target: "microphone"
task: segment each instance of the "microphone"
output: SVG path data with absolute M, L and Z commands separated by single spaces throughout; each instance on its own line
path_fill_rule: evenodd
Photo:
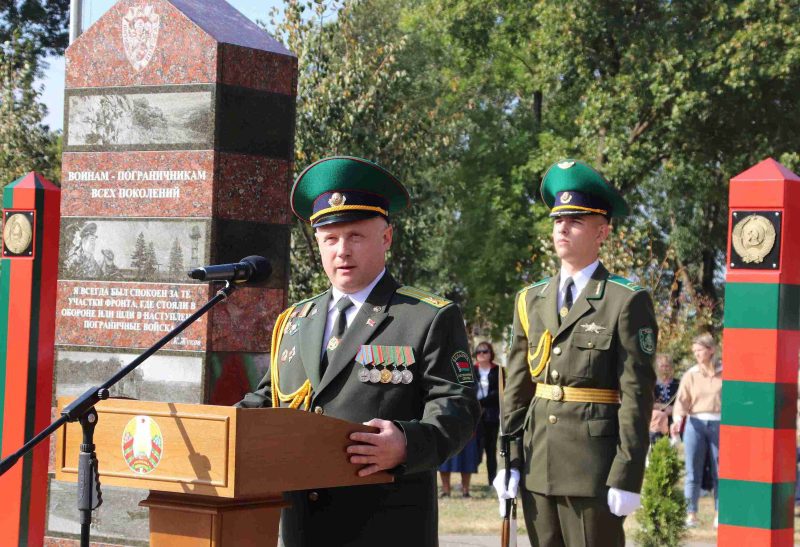
M 241 283 L 256 283 L 267 280 L 273 271 L 269 260 L 261 256 L 254 255 L 243 258 L 240 262 L 236 263 L 217 265 L 212 265 L 196 268 L 187 273 L 190 278 L 202 281 L 233 281 Z

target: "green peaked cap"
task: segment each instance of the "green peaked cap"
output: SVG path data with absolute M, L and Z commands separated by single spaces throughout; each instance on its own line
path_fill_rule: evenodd
M 361 158 L 346 156 L 335 156 L 322 159 L 310 165 L 297 177 L 290 194 L 290 204 L 295 215 L 315 227 L 336 222 L 354 221 L 379 215 L 388 218 L 389 214 L 405 209 L 410 203 L 409 194 L 400 181 L 390 172 L 373 162 Z
M 570 159 L 565 159 L 554 164 L 548 169 L 543 178 L 540 188 L 540 193 L 544 202 L 551 210 L 551 216 L 597 213 L 610 217 L 624 217 L 630 212 L 627 204 L 619 192 L 607 182 L 603 175 L 582 161 Z

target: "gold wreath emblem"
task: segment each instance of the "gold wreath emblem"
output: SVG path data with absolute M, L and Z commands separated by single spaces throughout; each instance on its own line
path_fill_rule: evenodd
M 342 194 L 336 191 L 331 197 L 328 202 L 331 207 L 336 207 L 344 205 L 346 201 L 346 197 Z
M 32 240 L 32 225 L 27 215 L 23 214 L 11 214 L 6 221 L 3 232 L 3 236 L 6 248 L 12 253 L 17 255 L 23 253 L 29 246 Z
M 745 263 L 761 263 L 770 252 L 774 246 L 776 235 L 775 229 L 768 219 L 758 214 L 752 214 L 735 224 L 732 233 L 732 244 L 735 251 Z
M 560 197 L 560 202 L 563 204 L 567 204 L 571 202 L 572 200 L 572 194 L 568 192 L 564 192 Z

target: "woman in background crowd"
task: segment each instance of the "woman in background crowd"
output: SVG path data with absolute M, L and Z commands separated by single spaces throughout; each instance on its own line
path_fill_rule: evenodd
M 476 473 L 481 459 L 482 445 L 483 439 L 486 435 L 484 421 L 486 417 L 487 405 L 492 406 L 490 396 L 494 398 L 494 409 L 489 412 L 495 418 L 489 420 L 491 435 L 493 421 L 494 440 L 492 444 L 496 444 L 497 432 L 499 425 L 499 406 L 497 373 L 495 369 L 493 384 L 489 381 L 491 367 L 498 368 L 493 362 L 494 353 L 489 343 L 483 342 L 475 349 L 475 359 L 478 364 L 475 368 L 474 372 L 478 382 L 477 388 L 479 401 L 482 408 L 482 415 L 475 434 L 460 452 L 446 461 L 439 468 L 442 487 L 441 498 L 451 497 L 451 473 L 456 472 L 461 473 L 462 497 L 470 497 L 471 474 Z M 493 451 L 487 462 L 492 481 L 496 472 L 496 457 Z M 482 381 L 482 376 L 486 376 L 487 382 Z M 487 373 L 481 372 L 482 368 Z
M 658 440 L 668 434 L 672 421 L 673 405 L 678 391 L 679 383 L 674 377 L 674 370 L 672 358 L 666 354 L 657 354 L 656 359 L 656 365 L 657 381 L 654 390 L 654 406 L 650 426 L 650 442 L 651 446 Z
M 488 484 L 492 485 L 497 469 L 497 440 L 499 425 L 499 379 L 500 367 L 494 362 L 495 356 L 492 345 L 488 342 L 481 342 L 475 350 L 477 389 L 477 394 L 482 410 L 481 418 L 478 427 L 478 438 L 480 449 L 486 456 L 488 479 Z
M 681 379 L 673 412 L 674 420 L 671 430 L 673 436 L 679 435 L 684 419 L 686 422 L 683 436 L 686 471 L 684 492 L 688 502 L 686 525 L 692 527 L 697 525 L 698 501 L 702 478 L 703 466 L 707 452 L 711 450 L 712 476 L 716 511 L 717 505 L 717 487 L 721 406 L 722 366 L 716 364 L 714 357 L 716 349 L 716 345 L 712 336 L 707 333 L 694 338 L 692 349 L 697 364 L 688 370 Z M 716 515 L 713 525 L 717 525 Z

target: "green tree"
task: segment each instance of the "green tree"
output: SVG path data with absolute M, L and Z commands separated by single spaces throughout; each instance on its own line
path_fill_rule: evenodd
M 800 2 L 736 1 L 711 3 L 695 0 L 687 2 L 574 0 L 570 2 L 490 0 L 477 4 L 466 0 L 432 0 L 418 3 L 414 20 L 418 30 L 441 38 L 453 84 L 449 100 L 461 103 L 473 125 L 464 139 L 459 168 L 472 167 L 456 181 L 469 190 L 455 193 L 461 218 L 485 219 L 483 229 L 456 230 L 448 247 L 458 251 L 459 263 L 472 253 L 471 267 L 479 268 L 465 288 L 472 310 L 497 310 L 489 313 L 489 323 L 506 324 L 512 291 L 498 292 L 511 279 L 516 289 L 542 273 L 533 246 L 523 246 L 519 226 L 544 236 L 548 224 L 539 222 L 542 206 L 530 207 L 545 169 L 558 158 L 579 157 L 597 166 L 627 197 L 635 213 L 620 226 L 637 229 L 650 225 L 653 252 L 667 258 L 656 298 L 671 312 L 664 317 L 677 322 L 684 306 L 707 309 L 704 328 L 719 326 L 727 217 L 727 180 L 770 154 L 796 170 L 800 140 L 800 107 L 794 95 L 800 76 Z M 501 202 L 500 188 L 519 199 L 518 206 L 487 207 L 487 197 Z M 514 249 L 497 245 L 492 234 L 510 226 Z
M 649 455 L 649 464 L 646 470 L 642 492 L 642 507 L 635 513 L 640 529 L 635 533 L 637 543 L 643 547 L 676 547 L 682 544 L 685 534 L 686 500 L 679 484 L 683 466 L 676 450 L 670 444 L 669 438 L 663 437 L 653 445 Z
M 410 190 L 414 206 L 394 219 L 395 239 L 390 257 L 390 269 L 403 283 L 416 284 L 441 292 L 450 292 L 454 285 L 453 269 L 441 268 L 445 235 L 454 218 L 448 193 L 433 181 L 442 167 L 452 160 L 457 143 L 453 136 L 461 115 L 440 101 L 443 85 L 438 70 L 436 53 L 422 36 L 401 30 L 396 13 L 411 1 L 367 0 L 344 0 L 327 3 L 285 0 L 282 21 L 274 27 L 276 34 L 298 57 L 298 102 L 295 150 L 296 166 L 301 169 L 319 158 L 334 154 L 359 156 L 374 160 L 397 175 Z M 299 222 L 293 228 L 291 249 L 292 263 L 291 298 L 299 298 L 325 287 L 328 283 L 319 265 L 312 230 Z
M 0 4 L 0 43 L 13 40 L 15 34 L 20 34 L 29 40 L 33 45 L 37 57 L 44 55 L 62 55 L 68 44 L 68 33 L 70 0 L 3 0 Z
M 60 146 L 58 136 L 51 133 L 42 123 L 47 110 L 39 101 L 40 91 L 34 87 L 35 71 L 35 53 L 33 44 L 28 40 L 21 39 L 17 36 L 0 45 L 0 186 L 4 186 L 30 171 L 35 170 L 41 172 L 55 183 L 59 183 L 60 169 L 55 166 L 60 162 Z

